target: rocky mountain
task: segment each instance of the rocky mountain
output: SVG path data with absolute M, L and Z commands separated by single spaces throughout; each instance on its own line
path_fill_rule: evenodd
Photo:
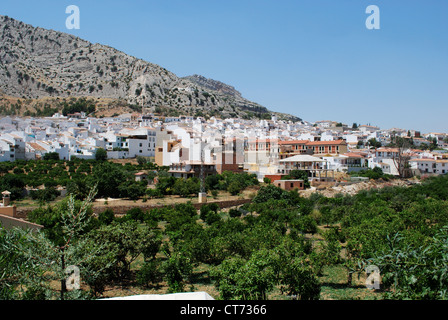
M 228 85 L 219 81 L 214 80 L 205 78 L 204 76 L 198 75 L 194 75 L 185 77 L 182 78 L 190 81 L 200 86 L 209 90 L 217 91 L 222 93 L 228 95 L 238 98 L 242 98 L 242 96 L 240 92 L 236 90 L 233 86 Z
M 65 101 L 72 101 L 79 98 L 86 98 L 103 107 L 97 109 L 96 115 L 107 114 L 110 108 L 119 106 L 120 112 L 139 111 L 153 112 L 169 115 L 204 115 L 224 117 L 241 117 L 245 118 L 260 117 L 268 118 L 272 114 L 276 114 L 279 118 L 296 121 L 301 120 L 294 116 L 272 112 L 260 105 L 246 99 L 233 87 L 218 81 L 205 78 L 197 75 L 181 78 L 162 67 L 126 54 L 109 46 L 94 44 L 69 34 L 32 26 L 5 16 L 0 16 L 0 92 L 1 96 L 0 111 L 14 112 L 21 115 L 25 113 L 32 114 L 42 107 L 61 107 Z M 12 105 L 11 98 L 21 103 Z

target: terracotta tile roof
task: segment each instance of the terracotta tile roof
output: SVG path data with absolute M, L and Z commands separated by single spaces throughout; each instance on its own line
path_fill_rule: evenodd
M 309 141 L 308 145 L 341 145 L 346 144 L 346 141 L 344 140 L 337 140 L 335 141 Z
M 284 141 L 280 141 L 277 143 L 283 145 L 298 144 L 306 144 L 310 142 L 309 140 L 289 140 Z
M 39 144 L 31 142 L 30 142 L 27 144 L 35 150 L 40 151 L 46 151 L 46 149 L 39 145 Z
M 352 158 L 364 158 L 364 155 L 363 155 L 359 153 L 346 153 L 342 155 Z

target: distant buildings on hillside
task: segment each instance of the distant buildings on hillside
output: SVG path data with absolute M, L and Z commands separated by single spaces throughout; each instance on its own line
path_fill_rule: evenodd
M 169 167 L 169 173 L 176 177 L 198 177 L 202 169 L 206 175 L 227 171 L 255 173 L 260 180 L 269 175 L 285 175 L 294 169 L 307 170 L 311 180 L 325 180 L 334 176 L 334 172 L 349 172 L 379 167 L 386 173 L 394 175 L 399 174 L 395 164 L 398 153 L 404 151 L 397 148 L 378 147 L 387 145 L 396 137 L 412 140 L 412 149 L 408 148 L 411 168 L 416 174 L 446 174 L 448 169 L 448 135 L 444 133 L 434 133 L 422 134 L 418 131 L 393 128 L 386 131 L 374 126 L 363 125 L 350 127 L 333 121 L 320 121 L 313 123 L 303 121 L 295 123 L 277 120 L 274 116 L 271 120 L 221 119 L 214 117 L 207 120 L 201 117 L 160 117 L 152 115 L 126 114 L 117 117 L 91 118 L 80 112 L 66 117 L 57 114 L 47 118 L 0 118 L 0 161 L 41 159 L 48 153 L 57 153 L 60 159 L 69 160 L 75 158 L 94 159 L 98 148 L 106 149 L 109 160 L 141 157 L 150 158 L 159 165 Z M 423 150 L 435 143 L 438 151 Z

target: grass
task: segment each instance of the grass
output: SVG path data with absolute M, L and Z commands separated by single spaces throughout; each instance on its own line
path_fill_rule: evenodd
M 320 278 L 321 284 L 321 300 L 370 300 L 381 299 L 381 293 L 377 291 L 368 289 L 365 285 L 365 274 L 358 275 L 354 274 L 351 286 L 347 285 L 347 271 L 344 266 L 337 265 L 335 266 L 328 266 L 323 268 L 323 274 Z

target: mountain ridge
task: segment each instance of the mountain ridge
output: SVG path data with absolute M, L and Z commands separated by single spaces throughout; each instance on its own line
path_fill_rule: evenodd
M 302 120 L 295 116 L 271 111 L 257 103 L 247 100 L 233 87 L 225 83 L 198 75 L 179 77 L 161 66 L 129 55 L 110 46 L 90 42 L 70 34 L 33 26 L 6 16 L 0 16 L 0 90 L 3 94 L 0 112 L 13 112 L 9 97 L 22 99 L 20 108 L 16 105 L 14 112 L 19 115 L 36 113 L 36 101 L 45 98 L 54 103 L 46 102 L 53 108 L 61 107 L 61 101 L 85 98 L 93 100 L 110 100 L 112 104 L 123 106 L 123 112 L 141 110 L 167 115 L 182 115 L 257 118 L 270 118 L 271 113 L 277 115 L 279 119 L 297 121 Z

